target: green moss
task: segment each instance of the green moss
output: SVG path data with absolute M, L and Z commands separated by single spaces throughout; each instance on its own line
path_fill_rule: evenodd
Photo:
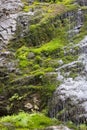
M 70 77 L 74 79 L 78 76 L 78 73 L 76 72 L 71 72 L 69 76 Z
M 79 130 L 79 128 L 77 128 L 77 126 L 72 122 L 70 121 L 65 124 L 70 128 L 75 130 Z
M 33 73 L 36 78 L 42 78 L 43 75 L 44 77 L 44 71 L 40 71 L 40 69 L 38 72 L 38 70 L 34 72 Z
M 38 54 L 42 53 L 46 55 L 50 55 L 48 54 L 52 53 L 58 49 L 62 48 L 64 46 L 64 42 L 62 41 L 60 40 L 62 39 L 56 38 L 47 43 L 38 48 L 34 49 L 36 48 L 32 49 L 31 49 L 34 53 Z
M 52 23 L 48 24 L 50 23 L 48 22 L 39 24 L 33 25 L 32 24 L 29 28 L 29 33 L 25 38 L 26 42 L 32 44 L 33 46 L 40 45 L 42 43 L 44 43 L 50 40 L 54 37 L 54 26 L 53 25 L 49 25 Z
M 40 64 L 42 63 L 42 59 L 41 56 L 37 55 L 35 58 L 35 63 Z
M 30 114 L 22 112 L 21 111 L 18 115 L 14 115 L 5 117 L 0 119 L 0 123 L 1 121 L 4 125 L 5 122 L 10 123 L 13 125 L 13 130 L 15 127 L 16 130 L 21 129 L 25 130 L 26 129 L 31 130 L 32 128 L 32 130 L 36 128 L 41 129 L 54 124 L 57 124 L 57 120 L 53 119 L 51 119 L 40 113 L 36 113 Z M 3 128 L 3 130 L 6 129 L 7 130 L 8 128 L 7 129 L 5 125 L 2 126 L 0 126 L 2 130 Z M 9 126 L 9 130 L 10 130 L 10 124 Z
M 69 54 L 69 55 L 64 56 L 62 59 L 65 64 L 67 64 L 74 61 L 78 59 L 78 55 Z
M 29 63 L 26 59 L 24 60 L 20 60 L 19 66 L 22 68 L 24 68 L 29 65 Z
M 86 124 L 82 124 L 78 127 L 82 130 L 87 130 L 87 125 Z
M 20 100 L 19 101 L 23 99 L 25 97 L 23 96 L 19 96 L 18 92 L 17 94 L 16 92 L 10 99 L 9 97 L 9 101 L 12 102 L 16 100 Z
M 25 12 L 29 12 L 29 6 L 25 5 L 27 6 L 24 6 L 23 11 Z
M 20 59 L 26 59 L 27 54 L 28 56 L 29 48 L 25 46 L 22 46 L 22 47 L 18 49 L 16 53 L 16 57 Z
M 17 50 L 16 54 L 16 58 L 19 59 L 19 66 L 21 67 L 25 67 L 29 65 L 29 61 L 28 61 L 27 57 L 29 50 L 27 47 L 23 46 L 21 48 Z
M 33 70 L 35 70 L 40 69 L 40 68 L 39 64 L 35 64 L 34 66 L 33 64 Z
M 67 126 L 72 129 L 77 130 L 86 130 L 87 129 L 87 125 L 85 124 L 81 124 L 76 126 L 75 124 L 70 121 L 66 123 Z

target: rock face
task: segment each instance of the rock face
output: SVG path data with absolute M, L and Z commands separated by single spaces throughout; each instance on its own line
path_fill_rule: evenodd
M 68 128 L 65 126 L 61 125 L 59 126 L 51 126 L 46 128 L 45 130 L 72 130 Z
M 0 116 L 3 115 L 5 115 L 7 112 L 7 108 L 8 104 L 6 100 L 6 95 L 5 91 L 7 92 L 5 88 L 7 85 L 9 81 L 10 76 L 9 75 L 14 72 L 16 72 L 17 68 L 16 66 L 17 62 L 15 59 L 15 56 L 13 52 L 7 50 L 7 46 L 8 42 L 12 37 L 14 34 L 16 30 L 16 19 L 23 6 L 23 5 L 20 0 L 0 0 L 0 91 L 1 89 L 2 93 L 0 93 Z
M 69 64 L 62 66 L 61 67 L 57 69 L 59 75 L 61 69 L 65 69 L 65 73 L 70 72 L 70 71 L 74 66 L 76 69 L 76 63 L 78 62 L 83 65 L 82 66 L 79 72 L 78 71 L 78 75 L 75 79 L 71 78 L 64 78 L 63 76 L 63 83 L 58 87 L 54 93 L 52 101 L 50 105 L 51 107 L 50 111 L 50 115 L 51 117 L 55 117 L 60 119 L 64 121 L 71 120 L 74 122 L 78 123 L 76 124 L 83 123 L 87 122 L 87 36 L 77 45 L 75 45 L 80 47 L 80 54 L 78 60 Z M 78 68 L 80 67 L 78 66 L 77 66 Z
M 36 95 L 34 94 L 32 99 L 30 96 L 27 98 L 23 100 L 22 98 L 24 98 L 23 95 L 25 92 L 25 96 L 27 92 L 28 94 L 27 87 L 22 90 L 21 95 L 21 99 L 19 99 L 19 94 L 16 93 L 21 90 L 18 88 L 19 84 L 29 84 L 29 79 L 32 81 L 32 79 L 31 79 L 27 77 L 20 81 L 18 79 L 17 86 L 17 91 L 13 86 L 13 88 L 11 87 L 15 84 L 12 85 L 11 80 L 14 80 L 17 75 L 19 76 L 21 73 L 20 69 L 18 67 L 18 61 L 16 60 L 14 51 L 9 51 L 7 46 L 9 42 L 10 39 L 15 39 L 15 35 L 13 34 L 17 34 L 18 38 L 23 36 L 26 35 L 30 20 L 34 13 L 32 12 L 27 12 L 29 13 L 22 12 L 22 9 L 23 5 L 21 1 L 22 0 L 0 0 L 0 116 L 1 116 L 15 112 L 20 109 L 24 109 L 26 111 L 30 111 L 31 109 L 37 110 L 35 111 L 39 110 L 38 105 L 39 107 L 39 102 L 40 100 L 38 94 Z M 33 58 L 35 54 L 31 53 L 30 53 L 28 58 Z M 12 105 L 11 102 L 15 102 L 14 105 L 13 103 Z M 19 27 L 20 25 L 21 29 L 20 31 Z M 15 103 L 18 105 L 15 107 Z M 18 101 L 20 100 L 24 102 L 22 102 Z M 37 101 L 35 100 L 33 99 L 37 99 Z M 32 92 L 33 91 L 29 92 L 32 93 Z M 12 100 L 11 98 L 12 96 Z M 30 105 L 31 103 L 31 107 Z M 12 110 L 11 108 L 12 106 Z
M 20 109 L 24 109 L 24 110 L 28 111 L 32 109 L 37 111 L 39 110 L 40 102 L 39 104 L 40 99 L 39 94 L 35 95 L 31 94 L 33 95 L 33 100 L 31 95 L 30 94 L 30 90 L 32 87 L 29 90 L 27 85 L 31 84 L 35 81 L 33 77 L 26 76 L 22 78 L 18 78 L 18 79 L 14 78 L 17 76 L 21 77 L 20 74 L 19 70 L 17 67 L 17 61 L 15 60 L 15 56 L 13 52 L 8 51 L 6 46 L 11 38 L 15 35 L 15 31 L 17 35 L 16 39 L 20 37 L 24 37 L 28 33 L 29 33 L 29 26 L 31 22 L 34 24 L 39 21 L 40 21 L 43 16 L 43 10 L 41 13 L 40 7 L 37 12 L 32 12 L 32 11 L 27 13 L 21 12 L 23 5 L 20 0 L 0 0 L 0 87 L 2 88 L 0 96 L 0 113 L 1 117 L 2 115 L 15 112 Z M 82 123 L 87 121 L 87 73 L 86 75 L 87 69 L 87 37 L 85 37 L 79 44 L 74 47 L 80 47 L 79 51 L 80 55 L 78 59 L 78 60 L 68 64 L 64 64 L 61 59 L 58 63 L 62 66 L 61 67 L 56 69 L 56 73 L 58 74 L 57 80 L 61 80 L 62 84 L 58 87 L 53 96 L 53 98 L 51 102 L 49 113 L 51 117 L 55 117 L 60 119 L 64 121 L 71 120 L 77 123 L 82 122 Z M 84 21 L 82 9 L 79 9 L 74 12 L 73 11 L 67 12 L 58 17 L 61 23 L 64 23 L 64 17 L 70 24 L 71 20 L 72 22 L 69 27 L 68 33 L 70 39 L 74 36 L 79 33 L 80 29 L 82 26 Z M 39 31 L 35 37 L 32 36 L 36 33 L 34 33 L 28 34 L 27 38 L 28 37 L 30 37 L 30 43 L 40 41 L 37 43 L 45 42 L 45 37 L 49 38 L 49 33 L 50 31 L 54 32 L 49 27 L 49 25 L 47 29 L 47 25 L 43 24 L 42 27 L 43 28 L 44 25 L 47 30 L 42 29 L 42 33 L 46 34 L 47 31 L 47 37 L 45 34 L 44 37 L 40 35 L 40 28 L 37 32 Z M 80 77 L 79 75 L 76 79 L 69 78 L 65 78 L 65 76 L 69 75 L 70 72 L 72 68 L 74 68 L 72 69 L 78 68 Z M 32 59 L 35 57 L 34 53 L 30 52 L 28 56 L 28 59 Z M 81 5 L 87 4 L 86 0 L 83 1 L 85 2 L 81 1 L 78 3 Z M 53 26 L 53 30 L 58 24 L 53 20 L 50 22 L 54 22 Z M 54 129 L 52 130 L 60 129 L 60 127 L 52 127 L 47 129 Z M 61 73 L 62 68 L 63 69 L 65 70 L 65 75 L 64 77 Z M 75 52 L 73 48 L 71 48 L 70 53 L 74 53 Z M 61 129 L 67 130 L 69 129 L 65 127 Z M 26 94 L 27 91 L 29 91 L 28 96 Z M 34 25 L 31 31 L 31 33 L 34 28 Z M 14 77 L 13 79 L 10 79 L 10 77 Z M 35 19 L 32 19 L 32 15 L 33 17 Z M 10 84 L 8 82 L 12 81 Z M 11 85 L 11 88 L 8 86 Z M 21 87 L 24 86 L 24 88 Z M 73 25 L 73 30 L 72 28 Z M 40 37 L 37 36 L 39 35 Z M 23 96 L 24 93 L 24 98 Z M 15 106 L 16 103 L 16 108 Z
M 78 0 L 80 1 L 76 1 L 82 6 L 86 6 L 87 5 L 87 1 L 85 0 Z
M 9 39 L 13 38 L 12 37 L 12 36 L 16 30 L 16 19 L 18 15 L 17 13 L 20 11 L 23 6 L 23 5 L 20 0 L 13 0 L 15 1 L 11 0 L 2 0 L 4 1 L 0 0 L 0 43 L 5 43 L 5 44 L 8 43 Z M 0 45 L 1 47 L 1 44 Z

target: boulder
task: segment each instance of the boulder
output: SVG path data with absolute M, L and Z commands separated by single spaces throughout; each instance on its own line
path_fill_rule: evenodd
M 36 55 L 32 52 L 31 51 L 28 55 L 28 59 L 33 59 L 35 56 Z

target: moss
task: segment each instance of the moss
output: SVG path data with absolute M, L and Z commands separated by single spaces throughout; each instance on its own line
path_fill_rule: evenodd
M 67 64 L 71 62 L 76 61 L 78 59 L 78 55 L 69 54 L 69 55 L 64 56 L 62 59 L 65 64 Z
M 50 41 L 51 40 L 55 37 L 56 37 L 56 30 L 59 30 L 59 27 L 61 22 L 59 18 L 59 15 L 63 12 L 65 11 L 65 7 L 61 5 L 52 4 L 51 6 L 51 4 L 44 6 L 44 3 L 42 7 L 42 5 L 38 5 L 37 8 L 35 4 L 35 8 L 37 9 L 40 8 L 41 10 L 39 15 L 40 15 L 42 16 L 39 19 L 41 20 L 35 20 L 35 23 L 32 23 L 31 20 L 32 22 L 34 18 L 32 16 L 32 20 L 31 18 L 29 28 L 28 30 L 29 30 L 27 34 L 22 38 L 21 39 L 21 34 L 22 30 L 20 29 L 22 28 L 19 24 L 18 27 L 15 37 L 17 38 L 16 41 L 12 42 L 11 46 L 15 48 L 16 46 L 16 48 L 22 46 L 22 45 L 33 46 L 37 46 Z M 53 12 L 48 13 L 50 12 L 47 13 L 47 10 L 51 10 Z M 35 19 L 37 16 L 37 13 L 35 17 L 34 15 Z M 44 8 L 46 8 L 45 10 L 44 12 Z M 43 12 L 42 15 L 41 14 L 41 12 Z M 28 8 L 27 5 L 26 8 Z M 40 11 L 36 12 L 38 13 Z M 63 32 L 63 31 L 64 30 L 60 31 Z
M 16 58 L 20 59 L 19 60 L 19 66 L 23 68 L 24 67 L 28 66 L 29 65 L 29 61 L 28 61 L 27 57 L 29 50 L 27 47 L 23 46 L 21 47 L 23 48 L 18 49 L 16 53 Z
M 46 56 L 51 55 L 49 54 L 53 53 L 64 46 L 64 42 L 59 39 L 60 38 L 56 38 L 47 43 L 38 48 L 34 48 L 33 50 L 33 48 L 31 49 L 34 53 L 38 54 L 42 53 Z
M 4 125 L 6 124 L 3 123 L 8 122 L 9 128 L 10 130 L 11 126 L 10 127 L 10 123 L 13 127 L 12 128 L 15 129 L 28 129 L 28 130 L 32 129 L 32 130 L 36 128 L 41 129 L 54 124 L 57 124 L 57 120 L 53 119 L 51 119 L 40 113 L 36 113 L 30 114 L 22 112 L 21 111 L 18 115 L 14 115 L 5 117 L 0 119 L 0 123 L 1 121 L 3 125 L 1 127 L 0 125 L 1 129 L 7 129 L 5 130 L 9 129 L 5 127 L 8 127 Z
M 38 79 L 43 77 L 44 75 L 44 71 L 35 71 L 37 72 L 33 72 L 35 78 Z
M 10 98 L 9 99 L 10 102 L 17 100 L 19 100 L 19 101 L 23 99 L 24 97 L 23 96 L 19 96 L 19 95 L 20 94 L 16 93 Z
M 82 124 L 78 127 L 82 130 L 86 130 L 87 129 L 87 125 L 86 124 Z
M 5 91 L 4 87 L 5 88 L 4 82 L 3 84 L 0 80 L 0 92 L 1 94 L 4 90 Z
M 87 129 L 87 125 L 85 124 L 81 124 L 76 126 L 73 122 L 70 121 L 66 123 L 67 126 L 72 129 L 77 130 L 86 130 Z
M 38 64 L 41 64 L 42 63 L 42 59 L 38 54 L 35 58 L 34 62 Z
M 79 130 L 79 128 L 77 128 L 77 126 L 72 122 L 70 121 L 65 124 L 70 128 L 75 130 Z
M 54 29 L 53 25 L 49 25 L 48 21 L 47 23 L 38 24 L 34 25 L 31 25 L 29 28 L 29 32 L 28 36 L 25 37 L 25 39 L 27 43 L 31 43 L 33 46 L 40 45 L 40 44 L 50 40 L 54 37 Z
M 14 77 L 9 81 L 10 83 L 10 87 L 8 87 L 8 90 L 11 95 L 9 99 L 10 102 L 14 103 L 16 99 L 18 101 L 22 99 L 21 105 L 23 101 L 24 104 L 24 99 L 26 99 L 33 94 L 39 93 L 40 94 L 41 102 L 40 110 L 47 108 L 47 104 L 49 99 L 51 98 L 53 93 L 57 87 L 62 83 L 56 80 L 57 75 L 51 72 L 55 72 L 55 68 L 57 68 L 62 65 L 60 65 L 57 61 L 62 60 L 64 65 L 65 64 L 72 62 L 78 58 L 77 52 L 79 51 L 79 48 L 77 47 L 74 48 L 75 52 L 74 54 L 70 52 L 68 37 L 68 33 L 67 32 L 69 28 L 70 25 L 72 29 L 75 24 L 74 20 L 72 23 L 68 24 L 70 22 L 68 18 L 65 18 L 66 13 L 73 10 L 77 10 L 78 7 L 74 5 L 70 5 L 72 1 L 68 0 L 63 0 L 62 4 L 56 5 L 58 4 L 49 4 L 45 5 L 42 3 L 37 5 L 37 6 L 33 4 L 33 5 L 29 6 L 27 5 L 29 4 L 25 3 L 24 11 L 28 12 L 27 11 L 33 8 L 35 11 L 35 9 L 39 9 L 43 12 L 39 18 L 36 16 L 30 20 L 30 24 L 28 30 L 29 31 L 26 35 L 26 36 L 22 38 L 20 37 L 21 29 L 19 25 L 15 37 L 18 37 L 17 38 L 12 45 L 14 49 L 15 47 L 16 53 L 16 58 L 18 61 L 18 67 L 21 71 L 21 73 Z M 85 21 L 85 24 L 81 29 L 79 34 L 74 36 L 73 41 L 73 42 L 77 43 L 86 33 L 86 28 L 87 23 Z M 70 73 L 69 77 L 76 78 L 78 71 L 79 73 L 79 69 L 71 68 L 70 69 Z M 29 125 L 26 127 L 34 127 L 38 128 L 38 125 L 37 127 L 35 123 L 33 126 L 31 122 L 30 126 Z M 34 53 L 34 57 L 30 58 L 29 57 L 29 53 L 32 53 L 30 52 Z M 18 122 L 18 126 L 16 127 L 20 127 L 19 124 L 20 124 L 18 120 Z M 64 72 L 69 70 L 65 69 L 67 70 L 63 70 L 63 74 Z M 24 126 L 26 123 L 26 117 L 24 123 L 25 121 Z M 21 121 L 21 117 L 19 120 Z M 36 13 L 39 14 L 39 13 L 40 12 Z M 76 56 L 73 55 L 76 54 Z
M 35 70 L 40 69 L 40 68 L 39 64 L 35 64 L 34 66 L 33 64 L 33 70 Z
M 78 76 L 78 73 L 76 72 L 71 72 L 69 76 L 70 77 L 74 79 Z
M 29 6 L 25 5 L 23 9 L 24 12 L 29 12 Z

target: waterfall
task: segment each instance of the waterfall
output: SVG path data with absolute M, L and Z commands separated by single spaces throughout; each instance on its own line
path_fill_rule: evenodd
M 76 13 L 71 12 L 69 13 L 68 14 L 68 37 L 69 43 L 73 43 L 73 37 L 80 32 L 81 27 L 82 27 L 84 19 L 83 21 L 83 14 L 81 8 L 79 8 Z M 73 16 L 73 20 L 72 18 Z
M 79 130 L 80 126 L 80 123 L 86 123 L 87 121 L 87 35 L 83 40 L 76 45 L 72 44 L 74 45 L 72 46 L 78 47 L 80 48 L 77 55 L 78 55 L 78 59 L 77 60 L 72 62 L 68 64 L 63 65 L 60 67 L 56 69 L 58 73 L 59 76 L 59 73 L 62 77 L 61 72 L 62 69 L 66 71 L 64 72 L 67 73 L 67 68 L 72 69 L 73 67 L 77 68 L 78 72 L 77 70 L 78 75 L 75 79 L 71 78 L 63 77 L 62 83 L 56 90 L 53 95 L 52 104 L 50 105 L 51 107 L 50 111 L 51 117 L 55 117 L 63 121 L 64 124 L 69 120 L 73 121 L 75 124 L 75 121 L 78 128 Z M 68 13 L 68 36 L 70 44 L 71 42 L 73 43 L 73 36 L 74 36 L 79 33 L 84 21 L 84 17 L 81 8 L 79 8 L 75 14 L 75 12 L 72 14 L 72 12 Z M 83 0 L 83 4 L 85 5 L 85 1 Z M 82 65 L 81 69 L 80 67 L 80 64 L 82 64 Z M 73 22 L 72 20 L 72 16 L 73 16 Z M 73 23 L 71 23 L 72 21 Z M 57 79 L 59 79 L 58 77 Z M 71 48 L 72 50 L 72 47 Z

